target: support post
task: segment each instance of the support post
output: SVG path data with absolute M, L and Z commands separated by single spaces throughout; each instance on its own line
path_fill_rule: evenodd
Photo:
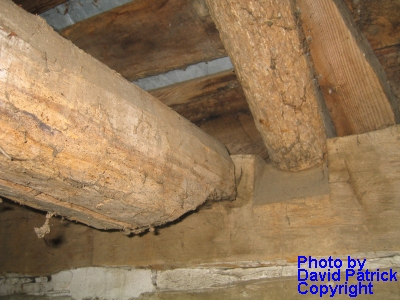
M 296 171 L 306 169 L 319 164 L 323 161 L 326 150 L 326 138 L 314 91 L 313 82 L 299 38 L 293 4 L 290 0 L 275 1 L 207 0 L 211 15 L 216 23 L 223 43 L 232 61 L 243 88 L 257 127 L 261 134 L 268 150 L 272 163 L 280 169 Z

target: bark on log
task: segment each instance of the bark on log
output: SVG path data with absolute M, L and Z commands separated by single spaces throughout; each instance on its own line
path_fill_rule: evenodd
M 352 20 L 348 9 L 342 0 L 328 0 L 324 1 L 304 0 L 297 0 L 298 5 L 301 9 L 301 18 L 305 36 L 308 43 L 321 88 L 337 133 L 340 136 L 363 133 L 387 127 L 396 124 L 395 117 L 398 112 L 397 102 L 387 80 L 384 72 L 371 47 L 366 39 L 359 31 Z
M 131 230 L 137 232 L 174 220 L 186 212 L 194 209 L 208 199 L 231 199 L 235 195 L 234 166 L 224 146 L 167 107 L 148 93 L 128 82 L 119 75 L 91 57 L 54 32 L 41 18 L 29 14 L 9 1 L 0 1 L 0 195 L 30 206 L 55 213 L 100 228 Z
M 243 88 L 258 129 L 262 135 L 272 161 L 274 165 L 282 169 L 295 171 L 309 168 L 322 162 L 326 151 L 326 141 L 325 134 L 313 87 L 313 81 L 311 77 L 299 38 L 293 8 L 292 1 L 288 0 L 278 1 L 207 0 L 211 16 L 217 24 L 221 38 L 234 65 L 240 82 Z

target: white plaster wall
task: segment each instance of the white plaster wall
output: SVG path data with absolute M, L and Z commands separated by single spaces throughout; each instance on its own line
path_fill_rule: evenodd
M 189 291 L 219 288 L 236 283 L 269 278 L 280 278 L 292 276 L 297 276 L 297 263 L 287 263 L 283 262 L 235 262 L 241 268 L 218 268 L 211 265 L 192 268 L 159 271 L 147 269 L 91 267 L 68 270 L 60 272 L 48 277 L 32 277 L 27 275 L 7 274 L 0 278 L 0 296 L 18 294 L 43 295 L 50 296 L 69 296 L 77 300 L 94 298 L 105 299 L 132 299 L 137 298 L 144 293 L 151 293 L 157 291 Z M 400 252 L 380 252 L 378 253 L 370 253 L 352 254 L 351 257 L 363 257 L 368 258 L 365 267 L 372 270 L 388 268 L 400 267 Z M 347 256 L 342 256 L 342 260 L 345 264 Z

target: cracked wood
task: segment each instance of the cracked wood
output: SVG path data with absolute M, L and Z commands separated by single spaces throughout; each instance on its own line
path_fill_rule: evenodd
M 298 34 L 293 5 L 292 1 L 227 1 L 207 0 L 211 16 L 216 23 L 223 43 L 233 63 L 255 120 L 256 125 L 262 136 L 272 163 L 280 169 L 296 171 L 309 168 L 322 162 L 326 151 L 326 138 L 313 87 L 313 79 L 310 73 Z
M 51 212 L 102 229 L 122 229 L 128 232 L 139 232 L 176 219 L 186 212 L 194 209 L 206 200 L 231 199 L 235 196 L 234 166 L 224 146 L 144 91 L 135 86 L 64 39 L 51 29 L 43 19 L 28 14 L 10 1 L 0 1 L 0 128 L 0 195 L 32 207 Z

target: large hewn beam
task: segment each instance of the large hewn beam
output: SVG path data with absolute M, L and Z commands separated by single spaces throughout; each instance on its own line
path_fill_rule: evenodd
M 146 92 L 138 88 L 55 33 L 41 18 L 30 15 L 9 1 L 0 1 L 0 195 L 4 196 L 33 207 L 53 212 L 98 228 L 113 228 L 131 230 L 136 232 L 174 220 L 186 212 L 194 209 L 208 198 L 216 200 L 233 197 L 235 189 L 234 176 L 234 166 L 224 146 L 167 107 Z
M 298 5 L 301 9 L 301 19 L 304 30 L 318 77 L 320 85 L 338 135 L 341 136 L 366 132 L 383 128 L 396 124 L 394 111 L 398 115 L 398 109 L 396 100 L 390 88 L 383 70 L 366 39 L 358 30 L 352 21 L 347 7 L 342 0 L 328 0 L 324 1 L 304 0 L 297 0 Z
M 314 92 L 312 80 L 298 35 L 292 4 L 290 0 L 276 1 L 207 0 L 211 15 L 217 25 L 221 38 L 234 65 L 243 88 L 258 129 L 261 133 L 268 150 L 272 163 L 279 168 L 289 170 L 297 170 L 306 169 L 320 163 L 323 159 L 326 149 L 326 139 Z

